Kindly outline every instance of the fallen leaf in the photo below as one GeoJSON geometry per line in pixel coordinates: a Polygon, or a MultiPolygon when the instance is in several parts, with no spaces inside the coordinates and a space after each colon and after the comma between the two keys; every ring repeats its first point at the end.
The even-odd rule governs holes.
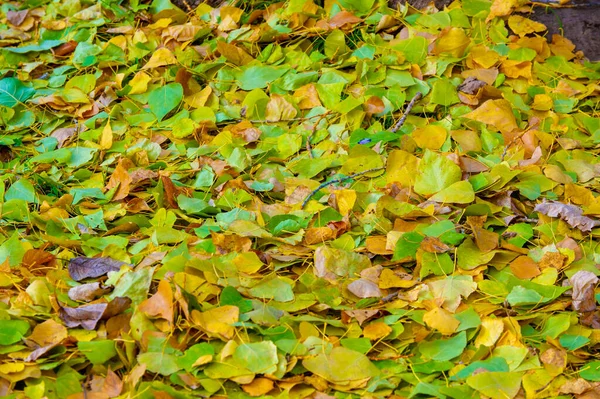
{"type": "Polygon", "coordinates": [[[534,211],[538,212],[551,217],[559,217],[568,223],[572,228],[576,228],[584,232],[589,232],[596,226],[600,225],[599,221],[583,215],[583,212],[581,208],[575,205],[561,203],[559,202],[554,201],[550,202],[546,202],[535,205],[534,211]]]}
{"type": "Polygon", "coordinates": [[[77,282],[89,278],[93,278],[102,276],[112,271],[119,271],[120,269],[125,263],[111,258],[103,257],[94,258],[80,257],[70,259],[68,268],[70,277],[77,282]]]}

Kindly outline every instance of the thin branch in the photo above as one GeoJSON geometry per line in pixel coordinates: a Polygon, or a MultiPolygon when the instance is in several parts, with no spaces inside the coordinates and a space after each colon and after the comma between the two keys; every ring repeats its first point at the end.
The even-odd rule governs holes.
{"type": "Polygon", "coordinates": [[[379,171],[385,169],[385,167],[380,167],[376,168],[373,168],[347,176],[346,176],[322,183],[306,197],[302,204],[301,208],[303,209],[310,199],[319,191],[324,188],[337,183],[341,183],[345,181],[350,180],[356,177],[361,176],[368,173],[379,171]]]}
{"type": "Polygon", "coordinates": [[[397,132],[404,124],[409,113],[410,113],[416,102],[422,98],[422,94],[421,92],[417,92],[413,98],[411,100],[407,106],[405,110],[403,115],[397,123],[392,127],[390,131],[393,133],[397,132]]]}

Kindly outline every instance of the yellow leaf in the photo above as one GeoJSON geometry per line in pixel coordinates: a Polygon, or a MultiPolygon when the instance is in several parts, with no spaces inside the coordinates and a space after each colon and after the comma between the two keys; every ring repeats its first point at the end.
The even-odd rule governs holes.
{"type": "Polygon", "coordinates": [[[110,120],[109,119],[107,123],[105,126],[102,131],[102,133],[100,139],[100,148],[106,150],[111,148],[113,143],[113,132],[110,124],[110,120]]]}
{"type": "Polygon", "coordinates": [[[299,88],[294,92],[293,96],[298,102],[298,107],[301,109],[311,109],[317,107],[322,106],[319,98],[318,93],[314,84],[309,84],[299,88]]]}
{"type": "MultiPolygon", "coordinates": [[[[414,286],[418,282],[411,279],[404,279],[393,271],[389,269],[383,269],[380,275],[379,279],[378,286],[383,289],[392,288],[409,288],[414,286]]],[[[411,275],[406,275],[409,277],[411,275]]]]}
{"type": "Polygon", "coordinates": [[[254,252],[248,252],[239,254],[233,259],[233,263],[240,272],[248,274],[253,274],[259,271],[264,265],[263,263],[254,252]]]}
{"type": "Polygon", "coordinates": [[[481,68],[488,69],[494,66],[500,59],[500,55],[496,52],[481,44],[473,46],[470,50],[466,60],[467,66],[471,69],[477,68],[481,68]]]}
{"type": "Polygon", "coordinates": [[[248,384],[242,385],[242,389],[249,395],[253,397],[263,396],[273,389],[274,385],[273,381],[269,379],[260,377],[262,378],[255,378],[252,382],[248,384]]]}
{"type": "Polygon", "coordinates": [[[339,190],[335,191],[335,196],[337,204],[338,209],[341,215],[344,216],[348,214],[353,208],[357,198],[357,193],[353,190],[345,189],[343,190],[339,190]]]}
{"type": "Polygon", "coordinates": [[[429,311],[423,316],[423,320],[428,327],[438,330],[441,333],[446,335],[454,333],[457,329],[460,323],[450,312],[442,308],[437,307],[429,311]]]}
{"type": "Polygon", "coordinates": [[[408,152],[401,150],[395,150],[389,153],[386,171],[387,184],[396,182],[405,187],[408,187],[414,184],[415,178],[417,171],[419,159],[408,152]]]}
{"type": "Polygon", "coordinates": [[[412,132],[412,136],[417,145],[421,148],[425,149],[438,150],[443,145],[446,140],[447,136],[447,131],[443,127],[435,125],[428,125],[423,128],[417,128],[412,132]]]}
{"type": "Polygon", "coordinates": [[[502,62],[501,71],[503,73],[508,77],[513,78],[526,77],[524,78],[531,79],[532,77],[531,71],[532,69],[532,62],[528,61],[506,60],[502,62]]]}
{"type": "Polygon", "coordinates": [[[209,98],[212,93],[212,89],[210,86],[206,86],[205,88],[199,91],[184,98],[184,102],[192,108],[199,108],[205,106],[209,98]]]}
{"type": "Polygon", "coordinates": [[[392,328],[383,322],[375,322],[366,326],[363,331],[363,336],[373,341],[383,338],[388,335],[392,332],[392,328]]]}
{"type": "Polygon", "coordinates": [[[545,94],[537,94],[534,96],[534,100],[531,106],[533,109],[541,111],[547,111],[553,108],[553,101],[551,97],[545,94]]]}
{"type": "Polygon", "coordinates": [[[163,66],[170,65],[177,63],[177,60],[170,50],[166,47],[162,47],[153,53],[150,59],[142,69],[144,70],[163,66]]]}
{"type": "Polygon", "coordinates": [[[129,86],[131,86],[131,89],[128,94],[141,94],[147,92],[148,84],[152,78],[144,72],[140,71],[133,77],[129,83],[129,86]]]}
{"type": "Polygon", "coordinates": [[[6,363],[0,365],[0,373],[4,374],[8,374],[20,372],[24,370],[25,368],[25,364],[23,363],[6,363]]]}
{"type": "Polygon", "coordinates": [[[214,308],[204,312],[200,312],[196,310],[192,310],[192,319],[196,325],[210,336],[219,338],[225,341],[233,338],[236,329],[231,325],[239,320],[239,308],[236,306],[227,305],[225,306],[214,308]]]}
{"type": "Polygon", "coordinates": [[[443,30],[435,43],[433,52],[435,56],[445,53],[455,57],[462,57],[471,40],[461,28],[452,27],[443,30]]]}
{"type": "Polygon", "coordinates": [[[473,202],[475,199],[475,193],[471,184],[468,181],[465,180],[454,183],[448,187],[440,191],[433,196],[429,198],[429,200],[444,203],[450,203],[467,204],[473,202]]]}
{"type": "Polygon", "coordinates": [[[532,20],[518,15],[511,15],[508,19],[508,24],[511,30],[515,33],[521,37],[531,33],[538,32],[542,32],[547,29],[545,25],[541,23],[532,20]]]}
{"type": "Polygon", "coordinates": [[[277,94],[273,94],[270,100],[267,104],[265,116],[266,120],[272,122],[278,122],[276,121],[291,119],[295,117],[297,113],[297,111],[290,102],[286,100],[283,96],[277,94]]]}
{"type": "Polygon", "coordinates": [[[504,329],[504,324],[502,319],[493,318],[491,317],[485,317],[482,321],[481,327],[478,335],[475,341],[475,346],[478,347],[482,345],[489,347],[493,346],[500,337],[504,329]]]}
{"type": "Polygon", "coordinates": [[[496,127],[501,133],[510,133],[518,128],[515,117],[512,111],[512,107],[510,103],[503,99],[498,99],[496,100],[489,100],[473,111],[463,116],[463,117],[481,122],[496,127]]]}
{"type": "Polygon", "coordinates": [[[513,8],[519,4],[519,0],[494,0],[487,18],[486,17],[486,22],[490,21],[494,18],[500,16],[504,16],[509,15],[513,8]]]}

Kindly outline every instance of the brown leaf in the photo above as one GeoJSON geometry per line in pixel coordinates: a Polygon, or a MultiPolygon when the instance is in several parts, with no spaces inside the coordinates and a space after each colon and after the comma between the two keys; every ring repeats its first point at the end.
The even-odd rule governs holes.
{"type": "Polygon", "coordinates": [[[367,279],[361,278],[349,284],[347,288],[350,292],[360,298],[381,297],[382,294],[377,284],[367,279]]]}
{"type": "Polygon", "coordinates": [[[591,218],[583,215],[583,212],[581,208],[575,205],[561,203],[556,201],[546,202],[535,205],[534,211],[538,212],[551,217],[559,217],[568,223],[572,228],[576,228],[584,232],[589,232],[596,226],[600,225],[600,221],[591,218]]]}
{"type": "Polygon", "coordinates": [[[534,260],[527,256],[520,256],[514,260],[510,264],[510,268],[514,275],[518,278],[523,279],[527,279],[535,277],[541,274],[540,270],[537,264],[534,260]]]}
{"type": "Polygon", "coordinates": [[[597,276],[593,273],[588,271],[577,271],[569,280],[573,288],[572,299],[572,305],[574,309],[579,312],[593,312],[596,308],[595,291],[595,287],[599,280],[597,276]]]}
{"type": "Polygon", "coordinates": [[[70,260],[68,268],[70,276],[76,281],[80,281],[89,278],[101,277],[111,271],[119,271],[122,265],[125,265],[126,263],[107,257],[90,258],[84,257],[77,257],[70,260]]]}
{"type": "Polygon", "coordinates": [[[569,380],[561,384],[559,389],[560,393],[569,394],[575,394],[579,395],[591,389],[592,385],[589,382],[582,378],[578,378],[573,380],[569,380]]]}
{"type": "Polygon", "coordinates": [[[50,345],[57,345],[67,338],[67,329],[62,325],[51,319],[37,325],[26,339],[26,343],[31,347],[30,342],[34,343],[34,346],[42,347],[50,345]]]}
{"type": "Polygon", "coordinates": [[[22,261],[22,266],[28,268],[33,274],[37,269],[42,269],[41,272],[45,274],[47,271],[47,269],[53,269],[55,265],[55,261],[56,257],[52,254],[43,250],[39,249],[29,249],[24,255],[22,261]]]}
{"type": "Polygon", "coordinates": [[[91,393],[97,393],[106,395],[106,397],[111,398],[117,397],[121,394],[123,387],[123,383],[117,374],[112,371],[109,366],[106,377],[95,376],[90,383],[91,393]]]}
{"type": "Polygon", "coordinates": [[[336,12],[335,16],[330,19],[328,23],[331,28],[336,28],[345,27],[345,25],[353,25],[362,21],[360,18],[351,13],[347,11],[341,11],[337,13],[336,12]]]}
{"type": "Polygon", "coordinates": [[[163,185],[165,194],[165,198],[169,208],[174,209],[180,209],[177,202],[177,198],[182,191],[174,184],[170,178],[164,175],[160,175],[160,179],[163,185]]]}
{"type": "Polygon", "coordinates": [[[463,83],[458,86],[458,90],[459,90],[465,93],[473,95],[477,93],[478,92],[480,88],[484,87],[487,83],[476,78],[472,76],[468,76],[463,82],[463,83]]]}
{"type": "Polygon", "coordinates": [[[368,116],[375,114],[382,113],[385,109],[385,105],[381,99],[382,98],[380,98],[376,96],[371,96],[363,105],[363,106],[368,116]]]}
{"type": "Polygon", "coordinates": [[[375,309],[358,309],[356,310],[346,310],[342,312],[342,319],[346,319],[355,318],[358,322],[360,326],[367,320],[379,313],[379,310],[375,309]]]}
{"type": "Polygon", "coordinates": [[[304,237],[304,243],[307,245],[312,245],[324,242],[325,241],[334,239],[335,237],[334,231],[328,227],[314,227],[306,230],[304,237]]]}
{"type": "Polygon", "coordinates": [[[53,52],[55,56],[61,57],[66,56],[70,54],[75,51],[78,45],[78,41],[71,40],[57,47],[52,49],[52,53],[53,52]]]}
{"type": "Polygon", "coordinates": [[[16,11],[7,11],[6,14],[7,19],[9,23],[15,26],[19,26],[24,22],[27,17],[29,13],[29,10],[25,9],[26,10],[16,11]]]}
{"type": "Polygon", "coordinates": [[[583,258],[583,252],[581,248],[574,239],[573,239],[569,237],[566,237],[561,241],[556,244],[557,249],[558,248],[564,248],[573,250],[575,255],[574,261],[577,261],[583,258]]]}
{"type": "Polygon", "coordinates": [[[32,332],[32,334],[24,340],[25,344],[34,349],[27,357],[24,361],[31,362],[36,360],[66,339],[68,335],[67,328],[61,324],[51,319],[37,325],[32,332]]]}
{"type": "Polygon", "coordinates": [[[57,148],[62,148],[66,141],[78,132],[76,127],[69,127],[67,128],[60,128],[55,130],[51,135],[51,137],[53,137],[58,140],[57,148]]]}
{"type": "Polygon", "coordinates": [[[59,310],[59,315],[65,326],[70,328],[81,327],[87,330],[93,330],[102,317],[107,307],[108,303],[96,303],[98,304],[85,305],[77,308],[63,307],[59,310]]]}
{"type": "Polygon", "coordinates": [[[92,283],[84,284],[79,286],[73,287],[68,291],[68,295],[71,300],[76,301],[84,301],[88,302],[100,297],[105,294],[109,290],[102,288],[99,282],[94,282],[92,283]]]}
{"type": "Polygon", "coordinates": [[[95,329],[98,322],[103,319],[107,319],[127,309],[131,305],[131,300],[128,298],[117,297],[108,303],[98,303],[81,306],[77,308],[65,307],[61,307],[59,310],[59,315],[66,327],[73,328],[80,326],[87,330],[91,330],[95,329]]]}
{"type": "Polygon", "coordinates": [[[439,240],[439,238],[426,236],[421,243],[420,247],[423,251],[431,253],[444,253],[452,249],[447,245],[439,240]]]}
{"type": "Polygon", "coordinates": [[[114,188],[118,188],[117,189],[113,197],[114,201],[122,200],[129,195],[130,185],[132,180],[127,170],[124,165],[125,163],[122,159],[118,164],[110,178],[106,186],[106,190],[108,191],[114,188]]]}
{"type": "Polygon", "coordinates": [[[174,316],[173,293],[170,283],[166,280],[160,280],[157,291],[154,295],[140,303],[138,310],[145,313],[152,318],[161,318],[167,320],[172,325],[174,316]]]}

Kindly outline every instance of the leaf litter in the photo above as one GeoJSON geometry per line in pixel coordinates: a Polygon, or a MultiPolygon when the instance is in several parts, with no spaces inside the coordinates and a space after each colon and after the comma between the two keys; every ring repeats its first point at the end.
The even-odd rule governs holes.
{"type": "Polygon", "coordinates": [[[0,187],[0,394],[8,398],[248,398],[397,398],[421,396],[443,398],[594,397],[600,394],[600,360],[598,356],[598,215],[600,63],[591,63],[563,36],[546,37],[545,26],[526,18],[532,4],[524,0],[466,0],[418,11],[403,4],[391,9],[385,2],[346,0],[333,1],[241,2],[213,8],[205,3],[185,13],[167,1],[72,1],[64,2],[6,2],[0,6],[0,156],[3,177],[0,187]]]}

